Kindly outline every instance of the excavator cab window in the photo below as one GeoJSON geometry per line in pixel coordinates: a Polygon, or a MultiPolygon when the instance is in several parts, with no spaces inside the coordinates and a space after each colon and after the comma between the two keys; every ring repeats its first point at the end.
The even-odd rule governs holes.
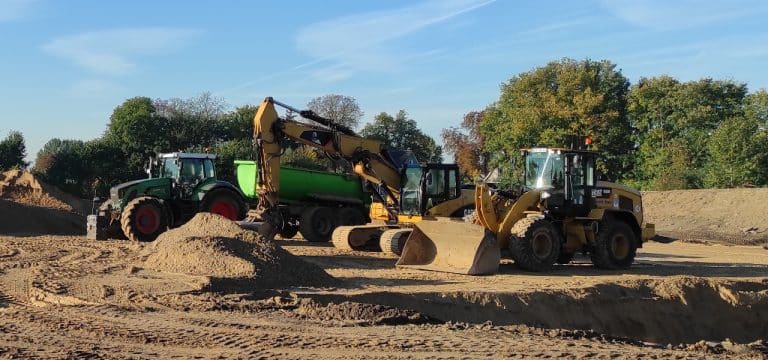
{"type": "Polygon", "coordinates": [[[402,184],[400,200],[400,209],[402,213],[409,215],[419,215],[420,213],[422,192],[421,183],[423,172],[422,167],[418,166],[409,166],[405,168],[402,174],[401,184],[402,184]]]}

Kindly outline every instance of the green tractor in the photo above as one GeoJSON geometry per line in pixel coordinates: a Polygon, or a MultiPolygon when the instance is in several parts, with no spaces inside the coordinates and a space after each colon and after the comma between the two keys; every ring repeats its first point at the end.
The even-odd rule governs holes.
{"type": "Polygon", "coordinates": [[[200,212],[216,213],[234,221],[244,219],[248,208],[241,190],[229,182],[217,180],[214,163],[216,158],[215,154],[183,153],[164,153],[150,160],[147,172],[150,178],[127,182],[110,188],[110,197],[98,209],[97,214],[88,216],[87,234],[90,239],[104,240],[108,238],[124,236],[133,241],[153,241],[168,228],[180,226],[200,212]]]}

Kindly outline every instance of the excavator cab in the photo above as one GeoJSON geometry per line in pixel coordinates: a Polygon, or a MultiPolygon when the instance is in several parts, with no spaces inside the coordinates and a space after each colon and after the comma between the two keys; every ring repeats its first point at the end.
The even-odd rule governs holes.
{"type": "Polygon", "coordinates": [[[408,216],[422,216],[428,213],[428,210],[444,202],[461,197],[460,178],[458,165],[452,164],[430,164],[424,165],[412,164],[403,168],[402,172],[400,206],[400,214],[408,216]]]}

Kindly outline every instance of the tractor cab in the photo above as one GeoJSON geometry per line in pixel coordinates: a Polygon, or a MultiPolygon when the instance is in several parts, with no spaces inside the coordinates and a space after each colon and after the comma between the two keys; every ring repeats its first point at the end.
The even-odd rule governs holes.
{"type": "Polygon", "coordinates": [[[193,190],[202,183],[216,178],[214,162],[216,158],[215,154],[193,153],[168,153],[164,154],[160,154],[155,163],[157,166],[157,172],[156,176],[160,178],[168,178],[172,180],[174,186],[178,187],[182,193],[182,198],[187,198],[192,195],[193,190]]]}
{"type": "Polygon", "coordinates": [[[570,216],[586,216],[593,206],[592,192],[597,181],[595,165],[597,153],[584,150],[574,150],[555,148],[533,148],[522,151],[525,161],[525,173],[524,186],[526,191],[535,189],[539,190],[548,210],[555,215],[570,216]]]}
{"type": "Polygon", "coordinates": [[[462,197],[459,168],[454,164],[428,164],[424,165],[410,164],[403,168],[401,175],[401,185],[400,212],[405,215],[414,216],[420,216],[426,214],[427,210],[447,201],[462,197]]]}

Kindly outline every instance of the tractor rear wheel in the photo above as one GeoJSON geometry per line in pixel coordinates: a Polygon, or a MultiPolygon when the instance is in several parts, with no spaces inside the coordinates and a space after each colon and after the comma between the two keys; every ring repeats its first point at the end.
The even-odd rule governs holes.
{"type": "Polygon", "coordinates": [[[561,237],[551,222],[543,218],[532,218],[528,217],[520,220],[513,226],[509,243],[509,248],[511,255],[517,266],[524,270],[539,272],[551,269],[559,257],[562,244],[561,237]]]}
{"type": "Polygon", "coordinates": [[[619,220],[613,220],[602,225],[597,237],[594,248],[591,254],[591,260],[596,267],[604,269],[626,269],[630,267],[633,262],[636,255],[637,247],[637,242],[635,234],[632,229],[626,222],[619,220]]]}
{"type": "Polygon", "coordinates": [[[121,227],[125,235],[129,240],[136,241],[146,242],[155,240],[160,234],[168,228],[168,216],[162,203],[159,199],[151,197],[139,197],[130,201],[125,207],[121,215],[121,227]]]}
{"type": "Polygon", "coordinates": [[[325,207],[309,207],[302,212],[300,220],[299,229],[304,238],[310,242],[326,242],[330,241],[333,231],[336,227],[336,218],[333,213],[332,209],[325,207]]]}
{"type": "Polygon", "coordinates": [[[239,195],[228,189],[222,188],[211,190],[206,194],[200,206],[200,211],[212,213],[220,215],[230,220],[235,221],[241,220],[245,217],[247,209],[245,204],[239,195]]]}

